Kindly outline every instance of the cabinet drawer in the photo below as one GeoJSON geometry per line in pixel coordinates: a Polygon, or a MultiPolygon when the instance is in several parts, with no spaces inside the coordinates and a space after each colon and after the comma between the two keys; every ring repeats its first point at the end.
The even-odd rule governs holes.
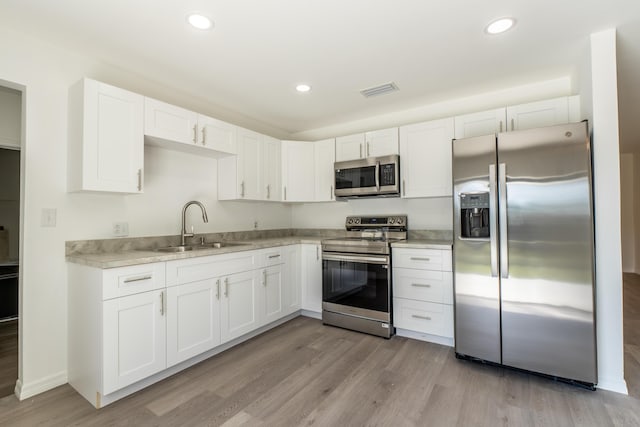
{"type": "Polygon", "coordinates": [[[396,297],[445,304],[453,304],[452,272],[448,272],[428,270],[393,268],[393,296],[396,297]]]}
{"type": "Polygon", "coordinates": [[[118,268],[107,269],[103,271],[103,300],[106,300],[123,296],[131,295],[152,290],[160,289],[165,287],[165,262],[157,263],[144,264],[118,268]]]}
{"type": "Polygon", "coordinates": [[[393,298],[394,320],[394,326],[398,328],[451,338],[453,337],[453,309],[451,305],[439,304],[400,298],[393,298]]]}
{"type": "Polygon", "coordinates": [[[447,271],[451,271],[452,262],[451,261],[451,250],[427,249],[394,248],[392,255],[393,267],[431,270],[447,271]]]}
{"type": "Polygon", "coordinates": [[[178,285],[236,273],[255,269],[257,265],[257,258],[258,251],[252,250],[226,254],[200,257],[171,261],[167,262],[166,278],[167,286],[174,286],[178,285]]]}
{"type": "Polygon", "coordinates": [[[262,251],[262,255],[261,266],[267,267],[269,266],[281,264],[283,263],[282,247],[278,247],[276,248],[272,248],[266,249],[262,251]]]}

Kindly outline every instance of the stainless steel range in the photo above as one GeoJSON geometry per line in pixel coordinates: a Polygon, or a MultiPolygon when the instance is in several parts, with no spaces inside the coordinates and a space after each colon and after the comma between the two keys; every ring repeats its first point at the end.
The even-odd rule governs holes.
{"type": "Polygon", "coordinates": [[[394,334],[391,309],[391,246],[392,241],[405,240],[407,236],[407,215],[393,215],[391,216],[349,216],[346,220],[347,237],[343,238],[323,240],[323,309],[322,318],[324,324],[346,328],[388,338],[394,334]]]}

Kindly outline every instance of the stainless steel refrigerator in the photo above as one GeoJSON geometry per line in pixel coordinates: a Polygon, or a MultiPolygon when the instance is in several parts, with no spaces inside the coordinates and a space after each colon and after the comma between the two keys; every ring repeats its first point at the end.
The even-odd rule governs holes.
{"type": "Polygon", "coordinates": [[[590,138],[587,123],[583,122],[535,129],[453,140],[454,232],[453,252],[455,299],[455,350],[458,357],[478,359],[570,380],[590,386],[597,384],[594,285],[594,245],[590,138]]]}

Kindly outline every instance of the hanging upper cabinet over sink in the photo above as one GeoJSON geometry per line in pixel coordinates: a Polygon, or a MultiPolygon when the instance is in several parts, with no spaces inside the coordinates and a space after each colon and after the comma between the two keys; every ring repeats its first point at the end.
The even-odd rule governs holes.
{"type": "Polygon", "coordinates": [[[93,80],[85,78],[70,88],[69,96],[68,186],[68,192],[87,191],[129,193],[141,193],[143,189],[143,148],[144,144],[143,125],[144,97],[140,95],[93,80]]]}
{"type": "Polygon", "coordinates": [[[148,143],[160,145],[167,148],[220,157],[237,154],[236,135],[237,131],[236,126],[183,108],[146,97],[145,104],[144,134],[148,143]]]}

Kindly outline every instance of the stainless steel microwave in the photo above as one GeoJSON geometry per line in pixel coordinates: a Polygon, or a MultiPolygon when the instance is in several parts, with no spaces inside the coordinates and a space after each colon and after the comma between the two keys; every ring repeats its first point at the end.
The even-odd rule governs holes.
{"type": "Polygon", "coordinates": [[[334,174],[335,194],[336,198],[386,197],[399,197],[400,193],[399,172],[400,162],[398,154],[379,157],[371,157],[363,159],[337,162],[334,163],[334,174]]]}

